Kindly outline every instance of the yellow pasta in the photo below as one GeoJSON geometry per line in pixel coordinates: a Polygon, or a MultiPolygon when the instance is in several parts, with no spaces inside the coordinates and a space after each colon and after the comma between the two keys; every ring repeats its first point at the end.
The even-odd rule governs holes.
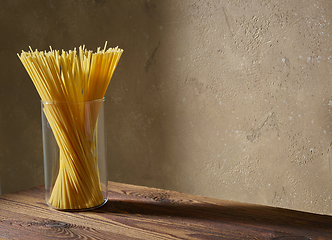
{"type": "Polygon", "coordinates": [[[106,48],[106,41],[104,49],[93,52],[81,46],[78,50],[60,52],[52,49],[42,52],[31,50],[17,54],[32,80],[44,104],[44,113],[51,127],[60,151],[60,169],[49,200],[49,204],[56,208],[63,209],[83,209],[98,206],[104,202],[99,179],[96,151],[94,143],[94,133],[100,107],[112,76],[122,54],[124,50],[117,48],[106,48]],[[87,107],[86,102],[90,102],[90,108],[87,107]],[[86,121],[87,117],[90,121],[86,121]]]}

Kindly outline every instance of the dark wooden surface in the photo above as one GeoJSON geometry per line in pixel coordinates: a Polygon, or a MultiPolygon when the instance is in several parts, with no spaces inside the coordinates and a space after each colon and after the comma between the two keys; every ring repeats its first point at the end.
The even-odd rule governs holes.
{"type": "Polygon", "coordinates": [[[269,239],[282,240],[291,239],[295,240],[310,239],[332,239],[332,217],[270,207],[214,199],[190,195],[181,193],[119,183],[109,182],[109,202],[104,206],[95,210],[83,212],[67,212],[54,210],[45,205],[44,194],[44,188],[40,187],[25,191],[0,196],[0,239],[118,239],[250,239],[269,239]]]}

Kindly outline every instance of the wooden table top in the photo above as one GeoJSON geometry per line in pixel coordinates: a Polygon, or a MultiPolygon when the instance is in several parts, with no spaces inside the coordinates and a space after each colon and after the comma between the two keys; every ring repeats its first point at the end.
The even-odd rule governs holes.
{"type": "Polygon", "coordinates": [[[39,187],[24,191],[0,196],[0,239],[74,239],[78,238],[87,239],[222,239],[269,239],[282,240],[291,239],[295,240],[308,239],[332,239],[332,216],[320,215],[278,208],[221,200],[197,196],[170,191],[112,182],[109,182],[109,201],[102,207],[98,209],[84,212],[68,212],[54,210],[47,206],[44,199],[44,187],[39,187]]]}

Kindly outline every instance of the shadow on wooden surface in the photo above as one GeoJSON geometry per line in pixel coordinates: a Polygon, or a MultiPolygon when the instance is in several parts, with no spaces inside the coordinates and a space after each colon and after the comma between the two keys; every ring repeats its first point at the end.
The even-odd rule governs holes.
{"type": "Polygon", "coordinates": [[[311,229],[317,231],[332,231],[332,221],[330,217],[326,216],[318,215],[307,213],[284,209],[262,206],[246,206],[233,204],[228,206],[219,206],[214,204],[202,203],[173,203],[165,199],[153,203],[131,200],[110,200],[102,207],[93,211],[100,212],[118,214],[122,213],[146,216],[181,218],[186,218],[194,220],[208,220],[229,223],[235,223],[249,225],[262,226],[266,227],[270,226],[274,228],[283,227],[307,230],[311,229]]]}

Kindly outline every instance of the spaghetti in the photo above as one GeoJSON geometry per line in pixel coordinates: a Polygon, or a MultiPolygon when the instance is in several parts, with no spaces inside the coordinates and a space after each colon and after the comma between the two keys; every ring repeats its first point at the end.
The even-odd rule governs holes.
{"type": "Polygon", "coordinates": [[[94,133],[100,107],[113,74],[124,50],[117,48],[106,48],[107,41],[103,50],[99,49],[94,53],[82,46],[77,50],[61,52],[51,49],[47,52],[32,51],[31,47],[29,52],[22,52],[19,57],[33,82],[36,89],[44,103],[43,111],[51,127],[60,151],[60,165],[58,174],[48,203],[58,209],[83,209],[98,206],[104,202],[99,179],[98,163],[96,154],[95,139],[94,133]],[[89,106],[85,103],[89,102],[89,106]]]}

